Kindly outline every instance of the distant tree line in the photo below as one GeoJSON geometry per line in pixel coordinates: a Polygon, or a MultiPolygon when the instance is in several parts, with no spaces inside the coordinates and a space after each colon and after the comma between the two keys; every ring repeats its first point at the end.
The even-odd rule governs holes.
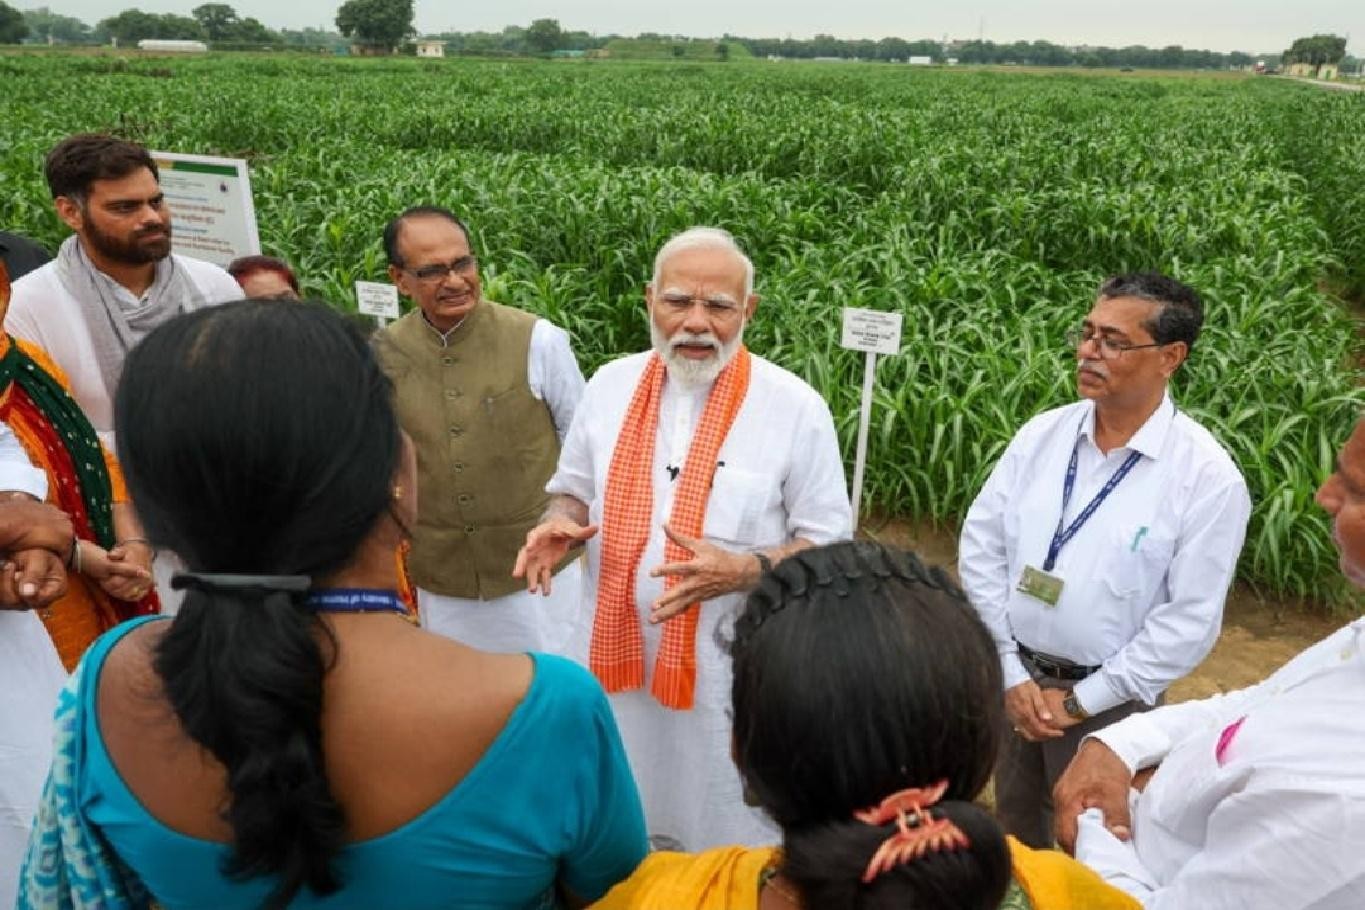
{"type": "Polygon", "coordinates": [[[1120,48],[1098,47],[1072,48],[1041,40],[997,43],[988,40],[945,43],[932,40],[908,41],[898,38],[847,40],[824,35],[805,40],[736,38],[756,56],[772,56],[797,59],[832,58],[872,60],[904,60],[912,56],[929,57],[940,64],[951,58],[963,64],[993,64],[1043,66],[1126,67],[1150,69],[1219,69],[1253,64],[1259,58],[1243,52],[1222,53],[1206,50],[1187,49],[1177,45],[1154,49],[1139,45],[1120,48]]]}
{"type": "MultiPolygon", "coordinates": [[[[346,0],[337,11],[338,33],[324,29],[272,30],[253,17],[240,17],[231,5],[215,1],[194,7],[190,16],[127,9],[92,26],[45,6],[20,12],[0,0],[0,43],[28,42],[71,44],[134,44],[143,39],[195,39],[223,48],[288,47],[326,48],[346,46],[351,40],[390,49],[413,37],[413,0],[346,0]]],[[[668,47],[681,59],[687,46],[700,42],[715,46],[714,59],[728,59],[729,44],[743,46],[752,56],[797,59],[836,58],[875,61],[904,61],[912,57],[927,57],[939,64],[952,59],[964,64],[1103,67],[1145,69],[1219,69],[1248,66],[1260,58],[1278,64],[1276,55],[1258,57],[1238,51],[1222,53],[1180,47],[1068,47],[1041,40],[1017,42],[908,40],[899,38],[849,40],[823,35],[801,40],[752,38],[727,35],[719,41],[643,32],[635,38],[668,47]]],[[[431,36],[444,42],[448,53],[484,56],[514,56],[600,49],[623,36],[564,30],[556,19],[537,19],[527,27],[512,25],[496,32],[446,32],[431,36]]],[[[1360,62],[1345,55],[1346,40],[1329,34],[1297,39],[1283,55],[1283,62],[1340,63],[1347,72],[1360,62]]]]}

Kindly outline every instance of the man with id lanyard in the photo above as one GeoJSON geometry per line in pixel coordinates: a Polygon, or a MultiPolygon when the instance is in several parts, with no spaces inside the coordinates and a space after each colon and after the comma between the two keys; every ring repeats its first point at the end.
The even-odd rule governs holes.
{"type": "Polygon", "coordinates": [[[959,566],[964,588],[996,640],[1004,671],[1006,711],[1009,723],[996,774],[997,813],[1008,831],[1034,848],[1052,845],[1051,790],[1085,735],[1159,702],[1170,685],[1193,669],[1209,652],[1220,630],[1224,600],[1235,570],[1251,506],[1245,483],[1234,461],[1210,433],[1175,406],[1166,388],[1199,337],[1203,306],[1195,290],[1157,273],[1118,275],[1103,282],[1093,308],[1070,338],[1076,349],[1079,402],[1044,412],[1028,422],[1013,438],[969,512],[960,535],[959,566]]]}

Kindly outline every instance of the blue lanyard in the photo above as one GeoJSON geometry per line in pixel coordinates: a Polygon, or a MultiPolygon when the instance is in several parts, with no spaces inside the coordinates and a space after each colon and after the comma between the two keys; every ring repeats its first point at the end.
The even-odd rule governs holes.
{"type": "Polygon", "coordinates": [[[1064,531],[1063,526],[1064,517],[1073,493],[1078,467],[1078,453],[1080,438],[1078,434],[1070,459],[1064,482],[1061,514],[1043,567],[1046,572],[1052,571],[1063,546],[1068,543],[1140,460],[1141,452],[1133,451],[1106,483],[1095,497],[1064,531]]]}
{"type": "Polygon", "coordinates": [[[370,589],[324,589],[310,591],[306,597],[306,603],[319,612],[357,613],[372,612],[394,612],[406,615],[409,611],[401,598],[392,590],[370,589]]]}

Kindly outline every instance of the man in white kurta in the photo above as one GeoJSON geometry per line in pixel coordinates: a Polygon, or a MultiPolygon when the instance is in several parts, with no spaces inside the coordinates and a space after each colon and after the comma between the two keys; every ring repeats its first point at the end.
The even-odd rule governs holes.
{"type": "MultiPolygon", "coordinates": [[[[759,580],[761,565],[802,547],[849,537],[851,518],[843,468],[831,415],[823,399],[797,376],[753,355],[748,390],[717,457],[700,540],[688,540],[698,570],[673,591],[704,591],[695,638],[696,662],[695,702],[689,710],[667,709],[650,690],[664,625],[688,597],[666,594],[663,578],[652,573],[665,565],[666,525],[672,513],[677,482],[712,387],[705,370],[689,366],[671,345],[691,342],[704,349],[703,334],[676,327],[684,306],[698,329],[727,305],[753,298],[747,261],[724,233],[694,228],[662,249],[649,295],[656,350],[629,356],[604,366],[589,382],[548,489],[587,545],[583,602],[565,653],[588,665],[602,564],[602,538],[594,532],[602,522],[608,473],[627,410],[648,363],[661,351],[668,369],[661,396],[651,475],[653,491],[650,531],[635,579],[634,599],[644,631],[645,687],[609,694],[643,800],[650,834],[659,843],[694,851],[724,844],[768,844],[777,837],[776,829],[743,801],[742,784],[730,758],[730,661],[722,646],[747,591],[759,580]]],[[[719,360],[738,345],[742,318],[737,333],[727,337],[723,327],[713,340],[719,360]]]]}
{"type": "MultiPolygon", "coordinates": [[[[66,674],[48,632],[37,614],[27,609],[0,609],[0,907],[13,907],[19,870],[26,852],[29,833],[51,757],[52,715],[66,674]]],[[[42,502],[47,494],[46,474],[31,464],[10,427],[0,422],[0,491],[22,493],[42,502]]]]}
{"type": "MultiPolygon", "coordinates": [[[[1060,840],[1108,881],[1136,897],[1147,910],[1246,910],[1359,910],[1365,902],[1365,620],[1357,620],[1301,654],[1259,685],[1198,701],[1169,706],[1119,722],[1088,738],[1056,789],[1060,840]],[[1131,787],[1137,772],[1157,768],[1140,794],[1131,787]]],[[[1342,453],[1337,471],[1323,486],[1317,498],[1334,518],[1334,534],[1346,575],[1358,587],[1365,581],[1365,424],[1359,424],[1342,453]]]]}

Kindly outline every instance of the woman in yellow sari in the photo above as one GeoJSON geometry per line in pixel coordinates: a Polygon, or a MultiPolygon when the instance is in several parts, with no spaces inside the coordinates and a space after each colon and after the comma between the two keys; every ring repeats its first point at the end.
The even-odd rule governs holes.
{"type": "MultiPolygon", "coordinates": [[[[150,569],[153,551],[141,537],[116,460],[101,445],[90,423],[71,396],[65,376],[42,349],[0,332],[0,420],[11,427],[34,465],[48,473],[48,501],[70,515],[78,540],[68,561],[68,592],[39,613],[67,670],[72,670],[91,643],[104,631],[126,618],[159,612],[150,569]]],[[[0,324],[8,307],[10,286],[4,264],[0,261],[0,324]]]]}
{"type": "Polygon", "coordinates": [[[646,858],[634,875],[593,906],[599,910],[1139,910],[1137,903],[1064,854],[1031,850],[1003,833],[991,815],[973,802],[988,782],[1003,727],[999,662],[992,640],[959,590],[940,569],[925,567],[914,555],[859,540],[808,550],[789,557],[765,575],[734,626],[734,756],[749,798],[780,825],[783,845],[771,848],[724,847],[696,855],[660,852],[646,858]]]}

